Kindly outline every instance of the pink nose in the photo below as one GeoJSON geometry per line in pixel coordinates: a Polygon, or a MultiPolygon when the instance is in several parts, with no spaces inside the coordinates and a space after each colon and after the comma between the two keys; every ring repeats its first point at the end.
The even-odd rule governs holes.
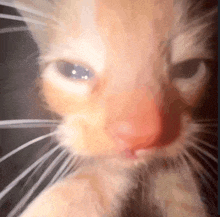
{"type": "Polygon", "coordinates": [[[146,149],[154,146],[158,140],[160,136],[161,132],[161,116],[159,112],[158,106],[152,100],[144,103],[144,104],[137,106],[135,112],[129,115],[129,117],[120,121],[116,122],[110,126],[110,131],[116,143],[117,147],[119,151],[129,150],[133,152],[140,149],[146,149]]]}

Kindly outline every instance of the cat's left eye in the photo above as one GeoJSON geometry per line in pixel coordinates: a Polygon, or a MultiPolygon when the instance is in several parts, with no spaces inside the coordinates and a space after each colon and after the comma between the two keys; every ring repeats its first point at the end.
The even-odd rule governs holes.
{"type": "Polygon", "coordinates": [[[208,81],[209,77],[206,62],[203,60],[197,59],[193,59],[191,60],[186,61],[173,65],[170,70],[169,75],[170,79],[175,87],[176,87],[180,94],[185,100],[187,102],[192,105],[196,100],[200,94],[199,93],[201,92],[208,81]]]}
{"type": "Polygon", "coordinates": [[[83,81],[90,80],[94,77],[94,73],[88,68],[79,64],[74,64],[67,62],[63,61],[59,61],[55,63],[56,65],[57,71],[61,74],[67,78],[72,79],[79,81],[83,81]]]}
{"type": "Polygon", "coordinates": [[[204,63],[205,62],[200,59],[193,59],[191,60],[186,61],[173,65],[172,67],[169,71],[169,76],[171,81],[176,78],[181,79],[189,79],[196,75],[199,71],[200,73],[199,69],[202,63],[203,65],[204,63]]]}

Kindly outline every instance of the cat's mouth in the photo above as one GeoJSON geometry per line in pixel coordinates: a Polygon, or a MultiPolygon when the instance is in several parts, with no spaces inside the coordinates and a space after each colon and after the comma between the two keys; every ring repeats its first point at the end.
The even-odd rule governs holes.
{"type": "Polygon", "coordinates": [[[123,151],[122,156],[126,159],[133,160],[137,160],[141,158],[148,156],[146,155],[151,155],[152,153],[152,152],[156,151],[152,148],[148,148],[150,149],[141,149],[134,151],[127,149],[123,151]]]}

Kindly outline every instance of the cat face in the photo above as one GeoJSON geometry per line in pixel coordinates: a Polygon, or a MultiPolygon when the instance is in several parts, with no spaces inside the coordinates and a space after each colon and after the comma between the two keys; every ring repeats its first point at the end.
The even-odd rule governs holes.
{"type": "Polygon", "coordinates": [[[31,26],[32,32],[41,50],[41,58],[44,63],[41,78],[41,86],[43,95],[51,110],[61,116],[63,120],[57,131],[60,144],[68,148],[74,153],[81,155],[97,156],[98,155],[117,156],[134,159],[149,158],[155,155],[176,156],[185,148],[184,144],[188,134],[197,128],[190,125],[190,111],[199,99],[208,80],[208,76],[205,64],[200,59],[206,57],[207,53],[204,53],[205,43],[197,45],[197,49],[187,49],[197,43],[194,36],[199,30],[188,29],[179,20],[178,7],[181,7],[181,0],[175,8],[173,1],[121,1],[116,1],[82,1],[78,2],[66,1],[56,1],[45,9],[51,16],[55,17],[56,22],[52,21],[46,22],[48,27],[35,34],[36,30],[31,26]],[[182,29],[173,30],[177,22],[182,29]]]}
{"type": "MultiPolygon", "coordinates": [[[[61,120],[55,132],[37,138],[24,144],[1,158],[0,163],[15,153],[36,142],[55,135],[59,144],[44,154],[0,193],[0,200],[20,180],[32,169],[44,171],[42,175],[12,210],[9,216],[19,212],[53,169],[55,174],[47,187],[27,209],[22,216],[104,216],[123,216],[124,211],[127,217],[132,209],[140,216],[167,216],[171,217],[186,216],[207,216],[206,204],[200,191],[205,175],[212,178],[217,162],[215,147],[203,140],[202,134],[215,135],[208,128],[209,124],[199,124],[202,120],[193,120],[193,110],[198,107],[211,76],[206,65],[206,60],[212,57],[208,41],[211,36],[210,25],[214,12],[205,13],[200,16],[196,13],[200,5],[196,3],[195,12],[193,2],[184,0],[170,1],[140,0],[136,1],[128,0],[109,1],[89,0],[76,1],[72,0],[15,0],[16,7],[23,16],[40,50],[41,75],[38,79],[42,98],[48,104],[48,110],[57,114],[61,120]],[[52,160],[53,155],[61,146],[63,150],[52,160]],[[53,162],[44,170],[43,166],[46,160],[53,162]],[[58,170],[54,164],[62,164],[58,170]]],[[[12,127],[16,125],[26,127],[31,123],[33,127],[53,126],[58,122],[45,120],[17,120],[15,121],[1,121],[0,126],[12,127]]],[[[24,27],[6,28],[10,31],[23,31],[24,27]]],[[[11,7],[11,3],[4,2],[0,4],[11,7]]],[[[3,13],[3,18],[15,18],[3,13]]]]}

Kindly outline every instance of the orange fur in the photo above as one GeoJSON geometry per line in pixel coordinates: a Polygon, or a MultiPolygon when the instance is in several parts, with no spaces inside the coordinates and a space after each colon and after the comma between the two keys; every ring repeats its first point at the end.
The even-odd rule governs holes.
{"type": "MultiPolygon", "coordinates": [[[[190,86],[194,92],[188,88],[185,92],[180,89],[180,85],[169,80],[168,70],[165,66],[167,63],[163,55],[164,50],[162,45],[167,41],[172,34],[175,21],[174,4],[172,0],[163,1],[149,0],[110,0],[66,1],[56,1],[55,10],[51,12],[62,24],[62,28],[47,28],[49,38],[45,46],[43,39],[36,35],[43,58],[51,65],[58,60],[74,64],[88,65],[93,71],[96,79],[87,81],[80,81],[59,76],[56,67],[46,68],[42,74],[42,92],[51,110],[62,117],[62,122],[57,131],[57,138],[61,145],[68,148],[70,152],[96,159],[97,163],[89,165],[84,165],[78,173],[70,176],[45,191],[24,213],[21,217],[66,216],[119,216],[120,209],[128,194],[129,190],[135,188],[131,177],[132,171],[144,163],[150,165],[152,161],[163,157],[176,159],[186,148],[187,137],[197,129],[190,126],[192,123],[190,110],[203,91],[202,87],[194,84],[201,82],[207,82],[208,77],[202,74],[196,78],[190,86]]],[[[162,209],[164,216],[173,217],[182,216],[199,217],[206,217],[206,211],[201,201],[197,184],[187,166],[182,164],[181,169],[170,171],[160,171],[152,176],[153,184],[149,194],[153,198],[151,203],[155,203],[162,209]]],[[[177,63],[188,59],[190,55],[179,56],[175,58],[171,57],[171,62],[177,63]]],[[[200,57],[204,54],[195,53],[194,57],[200,57]]],[[[174,53],[176,44],[172,49],[174,53]]]]}

